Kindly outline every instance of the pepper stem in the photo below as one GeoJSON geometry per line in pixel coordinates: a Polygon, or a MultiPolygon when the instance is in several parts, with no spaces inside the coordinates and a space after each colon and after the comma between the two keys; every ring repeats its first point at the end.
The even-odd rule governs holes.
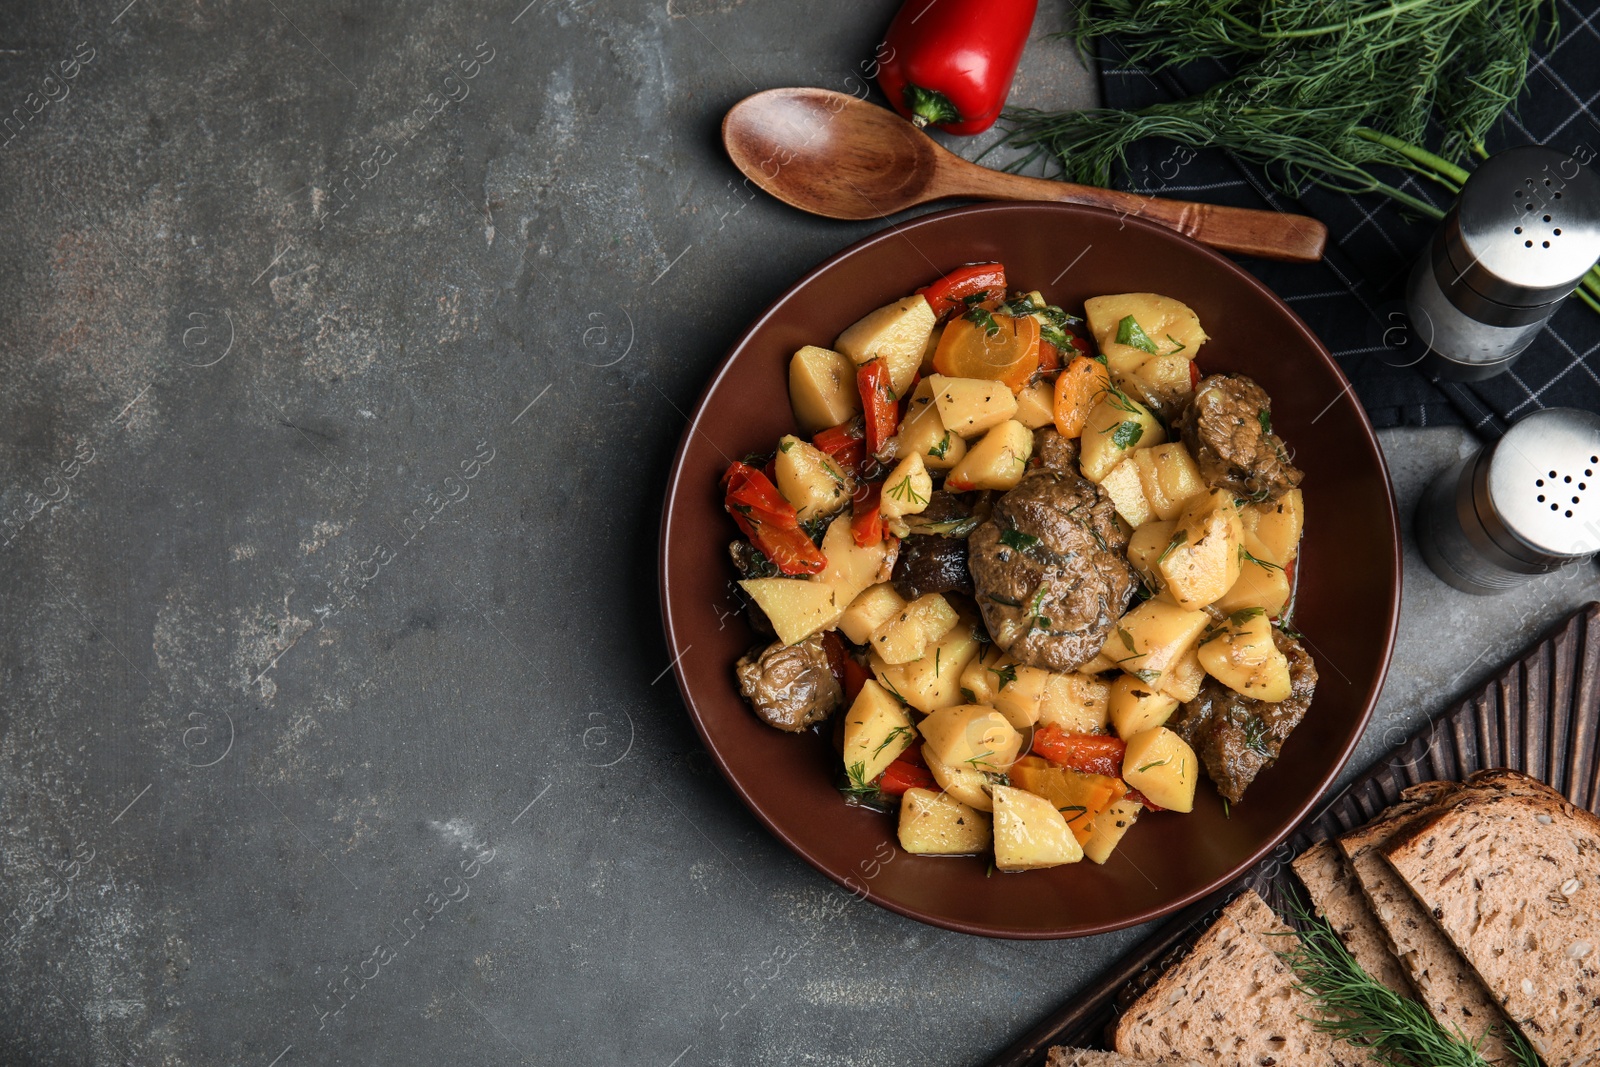
{"type": "Polygon", "coordinates": [[[904,89],[904,102],[911,115],[910,120],[919,129],[927,126],[958,122],[961,118],[959,111],[946,95],[936,90],[926,89],[909,83],[904,89]]]}

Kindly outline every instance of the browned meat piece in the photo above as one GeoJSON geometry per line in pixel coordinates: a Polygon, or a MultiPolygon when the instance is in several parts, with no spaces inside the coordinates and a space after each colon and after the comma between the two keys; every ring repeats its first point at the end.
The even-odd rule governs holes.
{"type": "Polygon", "coordinates": [[[1035,430],[1031,466],[1077,475],[1081,473],[1079,466],[1080,445],[1078,439],[1064,437],[1051,425],[1035,430]]]}
{"type": "Polygon", "coordinates": [[[1208,676],[1196,698],[1184,704],[1168,725],[1196,750],[1219,792],[1231,803],[1238,803],[1258,773],[1275,762],[1286,739],[1303,718],[1311,702],[1318,677],[1313,659],[1298,641],[1274,629],[1275,644],[1288,658],[1292,694],[1282,702],[1268,703],[1245,697],[1208,676]]]}
{"type": "Polygon", "coordinates": [[[1214,488],[1224,488],[1255,502],[1272,501],[1299,484],[1304,474],[1291,464],[1282,440],[1270,430],[1270,400],[1263,388],[1244,375],[1213,375],[1202,380],[1180,421],[1180,432],[1207,483],[1214,488]]]}
{"type": "Polygon", "coordinates": [[[997,644],[1022,663],[1059,671],[1072,671],[1094,657],[1132,597],[1136,579],[1123,554],[1128,536],[1117,520],[1112,503],[1098,487],[1076,474],[1043,469],[1030,472],[996,504],[991,517],[969,537],[969,563],[977,601],[989,632],[997,644]]]}
{"type": "Polygon", "coordinates": [[[968,547],[965,539],[936,536],[912,535],[902,539],[893,574],[894,589],[905,599],[912,600],[929,593],[959,592],[971,595],[973,591],[972,579],[968,569],[968,547]]]}
{"type": "Polygon", "coordinates": [[[752,651],[738,661],[736,671],[742,694],[762,720],[782,731],[799,732],[825,719],[843,705],[843,690],[831,669],[823,637],[819,633],[791,646],[775,643],[757,655],[752,651]]]}
{"type": "Polygon", "coordinates": [[[905,517],[911,534],[965,538],[981,519],[973,515],[973,506],[978,494],[956,494],[936,489],[931,495],[927,506],[919,513],[905,517]]]}

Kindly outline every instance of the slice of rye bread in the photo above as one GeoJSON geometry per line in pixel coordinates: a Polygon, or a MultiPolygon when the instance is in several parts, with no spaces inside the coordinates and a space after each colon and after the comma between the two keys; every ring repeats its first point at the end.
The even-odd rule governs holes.
{"type": "Polygon", "coordinates": [[[1337,842],[1353,871],[1359,887],[1385,936],[1392,956],[1398,959],[1425,1008],[1446,1031],[1458,1030],[1472,1040],[1485,1039],[1480,1051],[1490,1062],[1509,1062],[1508,1051],[1499,1032],[1508,1022],[1495,999],[1381,856],[1380,848],[1417,821],[1428,818],[1433,805],[1445,800],[1459,788],[1453,783],[1425,783],[1402,794],[1403,799],[1366,826],[1341,837],[1337,842]]]}
{"type": "Polygon", "coordinates": [[[1325,918],[1355,960],[1369,976],[1402,996],[1413,996],[1413,989],[1398,960],[1391,950],[1384,931],[1363,893],[1345,856],[1334,841],[1322,841],[1312,846],[1293,861],[1292,867],[1306,890],[1318,914],[1325,918]]]}
{"type": "Polygon", "coordinates": [[[1299,941],[1257,894],[1249,890],[1224,908],[1220,917],[1199,937],[1189,954],[1171,968],[1119,1020],[1115,1035],[1116,1050],[1124,1056],[1147,1059],[1185,1057],[1211,1067],[1355,1067],[1371,1063],[1365,1052],[1319,1031],[1309,1019],[1316,1014],[1312,1000],[1297,988],[1294,975],[1276,953],[1294,950],[1299,941]]]}
{"type": "Polygon", "coordinates": [[[1128,1057],[1116,1052],[1076,1049],[1056,1045],[1048,1051],[1046,1067],[1158,1067],[1205,1067],[1195,1061],[1176,1058],[1170,1058],[1157,1060],[1128,1057]]]}
{"type": "Polygon", "coordinates": [[[1516,772],[1500,770],[1471,776],[1462,790],[1380,851],[1485,983],[1511,1019],[1549,1067],[1577,1067],[1600,1064],[1600,922],[1600,818],[1573,805],[1553,789],[1516,772]]]}

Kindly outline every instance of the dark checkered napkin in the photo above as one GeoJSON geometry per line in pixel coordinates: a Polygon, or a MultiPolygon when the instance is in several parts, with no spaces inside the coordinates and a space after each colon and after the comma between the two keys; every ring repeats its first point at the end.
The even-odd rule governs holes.
{"type": "MultiPolygon", "coordinates": [[[[1600,315],[1571,298],[1507,374],[1467,385],[1432,380],[1411,365],[1416,347],[1397,343],[1403,338],[1402,294],[1406,277],[1435,224],[1406,215],[1393,201],[1376,194],[1353,196],[1313,188],[1295,199],[1272,190],[1257,168],[1220,150],[1204,150],[1182,167],[1174,167],[1171,144],[1146,140],[1135,147],[1117,184],[1161,195],[1253,207],[1269,206],[1309,214],[1328,224],[1330,239],[1325,261],[1307,265],[1248,260],[1244,265],[1282,296],[1319,335],[1341,365],[1376,427],[1463,424],[1490,436],[1534,408],[1570,405],[1600,412],[1600,315]]],[[[1562,32],[1554,48],[1538,50],[1523,96],[1488,141],[1490,151],[1526,144],[1542,144],[1589,158],[1600,156],[1600,0],[1587,9],[1559,0],[1562,32]]],[[[1130,67],[1114,41],[1100,44],[1100,82],[1106,107],[1135,108],[1190,95],[1222,76],[1221,67],[1202,65],[1151,75],[1130,67]]],[[[1407,176],[1395,184],[1430,203],[1447,208],[1450,198],[1443,189],[1407,176]]]]}

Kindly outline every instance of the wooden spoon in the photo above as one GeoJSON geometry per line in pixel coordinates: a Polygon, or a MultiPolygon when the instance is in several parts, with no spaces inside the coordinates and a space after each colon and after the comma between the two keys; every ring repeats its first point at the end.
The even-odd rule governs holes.
{"type": "Polygon", "coordinates": [[[813,88],[781,88],[757,93],[735,104],[722,123],[723,142],[733,162],[756,185],[791,206],[826,217],[854,220],[881,218],[919,204],[947,198],[1060,201],[1088,205],[1147,219],[1223,251],[1293,262],[1319,261],[1326,241],[1326,226],[1307,216],[1173,200],[1012,174],[989,169],[959,158],[893,112],[842,93],[813,88]]]}

